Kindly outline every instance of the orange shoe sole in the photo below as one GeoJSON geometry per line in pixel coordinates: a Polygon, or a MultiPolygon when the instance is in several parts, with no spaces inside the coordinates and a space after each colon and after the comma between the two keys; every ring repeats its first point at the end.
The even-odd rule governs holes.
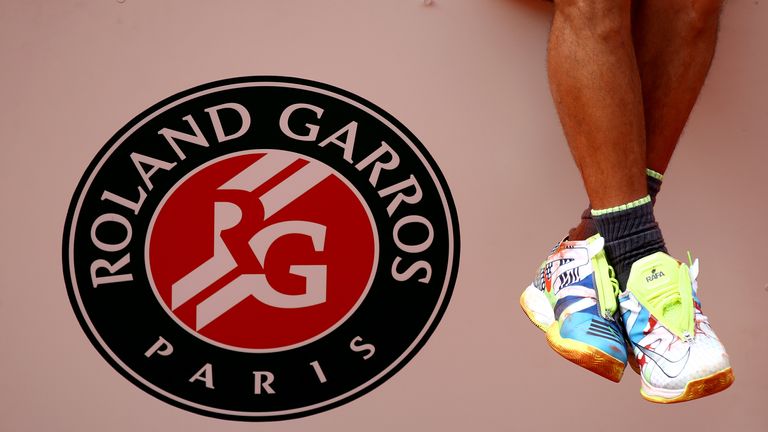
{"type": "Polygon", "coordinates": [[[538,322],[535,318],[535,313],[526,306],[525,295],[520,297],[520,305],[529,320],[536,326],[546,333],[546,340],[550,347],[561,356],[573,363],[607,379],[614,382],[619,382],[623,375],[625,368],[625,364],[604,352],[589,345],[570,339],[560,337],[560,325],[557,320],[550,324],[538,322]]]}
{"type": "Polygon", "coordinates": [[[641,388],[641,396],[647,400],[655,403],[666,404],[684,402],[708,396],[719,392],[726,389],[733,383],[735,378],[731,367],[729,367],[721,371],[688,383],[683,391],[680,395],[670,398],[650,395],[646,393],[644,388],[641,388]]]}
{"type": "Polygon", "coordinates": [[[607,379],[619,383],[622,377],[625,369],[625,364],[619,361],[613,357],[594,347],[571,339],[563,338],[560,335],[560,324],[556,320],[547,330],[547,341],[551,348],[563,357],[575,364],[607,379]]]}

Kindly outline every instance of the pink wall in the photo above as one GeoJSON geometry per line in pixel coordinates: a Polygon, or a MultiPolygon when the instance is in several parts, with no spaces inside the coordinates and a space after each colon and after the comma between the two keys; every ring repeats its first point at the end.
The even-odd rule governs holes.
{"type": "Polygon", "coordinates": [[[722,394],[689,404],[661,408],[641,400],[638,378],[629,371],[619,385],[602,381],[556,357],[519,310],[516,299],[546,251],[570,225],[587,202],[548,94],[543,61],[551,6],[537,0],[438,0],[430,7],[417,0],[382,1],[140,1],[2,1],[0,5],[0,179],[3,223],[0,227],[0,327],[4,329],[0,368],[4,375],[0,400],[0,431],[80,430],[89,431],[180,430],[304,431],[517,430],[525,425],[541,430],[645,430],[650,427],[753,431],[768,430],[765,316],[768,300],[766,256],[768,101],[768,2],[733,0],[726,6],[714,67],[663,186],[657,213],[672,253],[683,257],[687,248],[702,258],[701,294],[706,310],[731,354],[736,376],[735,387],[722,394]],[[160,99],[195,85],[232,76],[262,74],[299,76],[339,86],[372,101],[399,119],[421,139],[442,169],[453,191],[461,221],[462,261],[454,296],[445,318],[428,344],[400,373],[373,392],[345,406],[308,418],[274,424],[243,424],[213,420],[179,410],[150,397],[117,374],[89,344],[71,311],[61,274],[60,243],[67,206],[83,170],[105,141],[131,118],[160,99]],[[587,418],[594,412],[616,412],[614,425],[587,418]]]}

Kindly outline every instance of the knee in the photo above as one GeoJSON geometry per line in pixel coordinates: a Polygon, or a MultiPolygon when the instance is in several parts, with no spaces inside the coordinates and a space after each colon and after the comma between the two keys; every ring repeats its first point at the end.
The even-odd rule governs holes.
{"type": "Polygon", "coordinates": [[[631,5],[631,0],[554,0],[556,18],[563,20],[570,25],[598,35],[603,39],[608,41],[619,40],[629,31],[631,23],[630,15],[631,5]]]}

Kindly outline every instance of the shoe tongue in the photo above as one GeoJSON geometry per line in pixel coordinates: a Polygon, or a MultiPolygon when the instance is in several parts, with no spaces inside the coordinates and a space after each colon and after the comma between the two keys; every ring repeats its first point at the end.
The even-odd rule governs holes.
{"type": "Polygon", "coordinates": [[[666,319],[678,326],[681,324],[682,320],[683,310],[682,305],[679,300],[664,305],[663,310],[663,314],[666,319]]]}
{"type": "Polygon", "coordinates": [[[633,278],[634,285],[633,289],[636,291],[642,291],[646,294],[657,294],[663,291],[675,292],[678,291],[679,277],[676,266],[672,263],[657,260],[656,262],[648,262],[643,265],[637,267],[633,265],[633,278]]]}
{"type": "Polygon", "coordinates": [[[690,279],[682,277],[680,263],[663,253],[658,253],[640,260],[633,265],[628,284],[628,288],[647,309],[666,327],[679,335],[690,332],[688,315],[693,315],[686,312],[685,297],[691,297],[685,295],[686,290],[690,290],[690,279]]]}

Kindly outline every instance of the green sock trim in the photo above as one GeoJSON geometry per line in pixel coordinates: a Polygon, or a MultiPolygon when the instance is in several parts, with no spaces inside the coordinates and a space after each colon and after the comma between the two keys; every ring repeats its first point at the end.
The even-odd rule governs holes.
{"type": "Polygon", "coordinates": [[[660,181],[663,181],[663,174],[660,173],[649,168],[647,168],[646,171],[647,176],[654,178],[660,181]]]}
{"type": "Polygon", "coordinates": [[[598,216],[617,212],[626,210],[640,206],[651,202],[651,198],[650,195],[646,195],[646,196],[635,201],[606,209],[592,209],[591,212],[592,216],[598,216]]]}

